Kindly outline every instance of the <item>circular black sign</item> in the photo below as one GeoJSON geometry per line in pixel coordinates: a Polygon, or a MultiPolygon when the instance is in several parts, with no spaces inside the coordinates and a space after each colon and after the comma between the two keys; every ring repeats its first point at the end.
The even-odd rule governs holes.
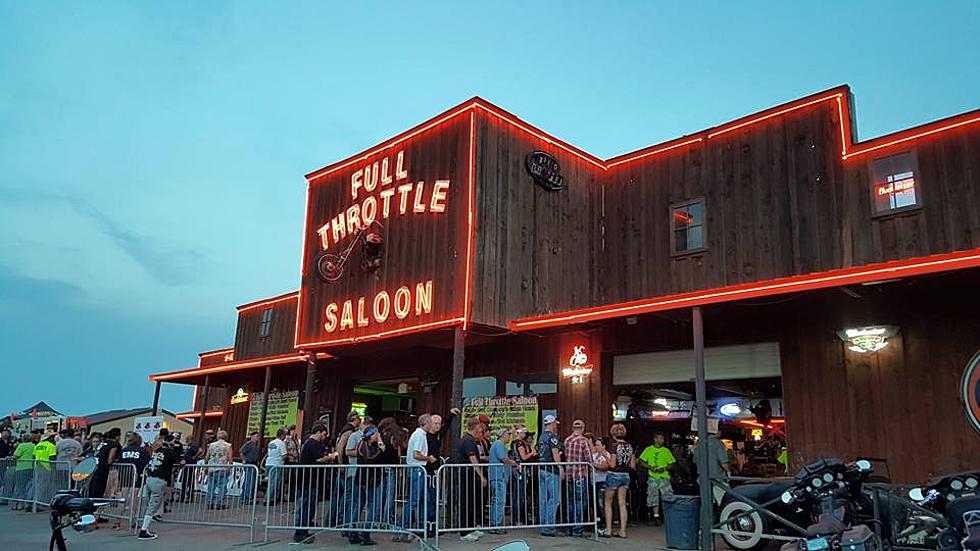
{"type": "Polygon", "coordinates": [[[961,395],[966,411],[967,417],[970,423],[976,430],[980,431],[980,351],[972,357],[968,363],[961,382],[961,395]]]}
{"type": "Polygon", "coordinates": [[[525,163],[528,172],[536,184],[549,191],[560,191],[563,187],[563,178],[561,174],[561,168],[557,159],[548,153],[541,151],[533,151],[526,156],[525,163]]]}

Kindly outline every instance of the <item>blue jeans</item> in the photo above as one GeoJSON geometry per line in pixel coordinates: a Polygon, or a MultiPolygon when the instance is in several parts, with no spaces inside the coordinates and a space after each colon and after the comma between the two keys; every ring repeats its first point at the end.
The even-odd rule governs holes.
{"type": "Polygon", "coordinates": [[[503,525],[505,506],[507,495],[508,476],[503,475],[498,478],[490,481],[490,525],[495,527],[503,525]]]}
{"type": "Polygon", "coordinates": [[[540,533],[546,535],[554,535],[556,532],[555,528],[557,511],[560,499],[560,494],[561,482],[558,473],[547,470],[550,467],[542,467],[538,474],[539,482],[539,522],[542,526],[540,533]]]}
{"type": "Polygon", "coordinates": [[[267,497],[267,502],[271,503],[277,501],[281,496],[280,487],[282,471],[282,468],[278,466],[270,466],[268,469],[268,474],[267,489],[266,493],[267,497]]]}
{"type": "Polygon", "coordinates": [[[527,478],[529,473],[516,470],[513,474],[512,488],[510,497],[511,501],[511,507],[512,523],[516,525],[527,524],[531,523],[525,518],[526,506],[526,498],[527,478]]]}
{"type": "Polygon", "coordinates": [[[345,497],[347,492],[346,481],[346,476],[343,472],[338,470],[333,473],[334,478],[331,482],[331,495],[329,511],[324,522],[325,526],[330,527],[336,527],[340,525],[342,517],[341,506],[345,501],[345,497]]]}
{"type": "Polygon", "coordinates": [[[381,512],[381,521],[390,524],[395,524],[396,520],[394,514],[395,492],[395,481],[393,469],[389,468],[385,468],[382,473],[381,478],[380,496],[382,501],[381,512]]]}
{"type": "MultiPolygon", "coordinates": [[[[297,498],[294,519],[295,524],[299,527],[310,526],[314,520],[318,498],[318,492],[316,488],[306,488],[300,489],[297,498]]],[[[310,532],[305,528],[299,528],[295,531],[294,540],[302,539],[308,537],[310,532]]]]}
{"type": "Polygon", "coordinates": [[[356,524],[358,522],[363,500],[362,494],[363,490],[356,476],[345,476],[345,503],[342,503],[342,509],[340,522],[341,526],[348,526],[356,524]]]}
{"type": "Polygon", "coordinates": [[[380,480],[370,482],[374,483],[365,487],[363,491],[364,493],[366,513],[366,521],[369,528],[383,528],[380,524],[385,521],[382,517],[384,488],[382,482],[380,480]]]}
{"type": "Polygon", "coordinates": [[[427,477],[425,471],[421,468],[411,468],[408,473],[409,481],[409,497],[403,509],[401,527],[405,530],[421,530],[424,524],[422,518],[423,512],[423,499],[427,498],[428,484],[427,477]]]}
{"type": "Polygon", "coordinates": [[[600,525],[604,525],[604,493],[606,486],[605,481],[596,481],[595,486],[596,506],[597,518],[600,525]]]}
{"type": "Polygon", "coordinates": [[[244,472],[244,476],[242,492],[240,499],[240,503],[250,502],[255,496],[256,472],[249,465],[243,468],[244,472]]]}
{"type": "Polygon", "coordinates": [[[208,473],[208,481],[206,497],[205,503],[209,506],[220,505],[224,505],[225,503],[227,489],[228,471],[223,469],[219,471],[213,471],[208,473]]]}
{"type": "MultiPolygon", "coordinates": [[[[585,521],[585,515],[588,508],[588,480],[584,478],[578,478],[569,481],[569,485],[570,495],[568,496],[569,516],[569,522],[573,524],[583,524],[585,521]]],[[[570,528],[573,535],[580,535],[583,531],[582,525],[570,528]]]]}

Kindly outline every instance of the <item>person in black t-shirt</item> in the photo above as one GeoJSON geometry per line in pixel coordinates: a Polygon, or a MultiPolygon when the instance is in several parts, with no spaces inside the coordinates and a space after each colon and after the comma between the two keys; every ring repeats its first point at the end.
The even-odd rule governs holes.
{"type": "Polygon", "coordinates": [[[476,542],[482,534],[475,528],[483,526],[483,516],[484,490],[487,484],[487,480],[483,467],[480,467],[480,450],[479,441],[485,433],[485,425],[480,422],[478,418],[469,418],[466,423],[467,432],[460,440],[456,448],[453,459],[454,463],[472,465],[472,467],[455,469],[454,474],[457,483],[458,523],[457,527],[465,529],[460,532],[460,536],[463,541],[476,542]]]}
{"type": "Polygon", "coordinates": [[[154,539],[158,536],[148,531],[152,521],[159,516],[164,507],[164,493],[173,475],[173,469],[181,460],[180,452],[173,446],[173,439],[172,435],[166,435],[162,444],[155,449],[145,469],[145,488],[148,495],[148,503],[146,513],[142,522],[141,530],[137,538],[141,540],[154,539]]]}
{"type": "MultiPolygon", "coordinates": [[[[313,484],[313,476],[303,476],[297,473],[301,482],[297,489],[298,494],[294,521],[299,528],[294,532],[294,542],[312,543],[313,537],[305,527],[311,526],[314,520],[316,504],[319,498],[318,492],[319,488],[313,484]]],[[[329,452],[327,441],[328,431],[324,425],[317,423],[311,428],[311,434],[303,444],[300,452],[299,463],[303,465],[315,465],[333,462],[337,460],[337,452],[329,452]]]]}
{"type": "Polygon", "coordinates": [[[121,449],[119,459],[115,462],[118,464],[131,464],[135,467],[134,471],[137,485],[139,485],[140,475],[145,470],[147,465],[150,461],[150,453],[144,445],[140,435],[133,433],[130,437],[126,447],[121,449]]]}
{"type": "Polygon", "coordinates": [[[113,428],[106,432],[101,442],[95,452],[99,464],[90,479],[89,484],[89,497],[94,498],[105,497],[106,486],[108,481],[110,467],[119,457],[121,447],[119,441],[121,434],[120,428],[113,428]]]}

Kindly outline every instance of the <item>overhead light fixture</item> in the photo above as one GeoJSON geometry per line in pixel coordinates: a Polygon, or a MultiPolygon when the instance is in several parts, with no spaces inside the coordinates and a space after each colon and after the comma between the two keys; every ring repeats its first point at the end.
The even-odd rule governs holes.
{"type": "Polygon", "coordinates": [[[736,402],[729,402],[722,404],[719,408],[719,414],[729,418],[733,418],[739,415],[742,411],[740,405],[736,402]]]}
{"type": "Polygon", "coordinates": [[[887,339],[895,336],[898,331],[898,327],[894,326],[866,326],[866,327],[846,329],[837,332],[838,337],[847,344],[849,349],[855,352],[862,353],[876,352],[886,347],[888,343],[887,339]]]}

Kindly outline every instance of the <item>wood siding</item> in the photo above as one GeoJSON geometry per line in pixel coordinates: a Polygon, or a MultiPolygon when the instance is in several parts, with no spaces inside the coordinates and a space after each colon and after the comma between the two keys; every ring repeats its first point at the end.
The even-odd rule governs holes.
{"type": "Polygon", "coordinates": [[[295,353],[294,342],[295,321],[297,302],[295,298],[271,304],[267,308],[272,308],[272,318],[269,336],[260,337],[261,323],[263,312],[267,307],[261,307],[252,308],[239,312],[238,322],[235,343],[235,361],[239,361],[278,355],[295,353]]]}
{"type": "Polygon", "coordinates": [[[593,302],[597,265],[594,261],[601,245],[597,201],[601,194],[596,167],[558,147],[517,131],[499,118],[482,113],[477,118],[477,237],[472,319],[477,323],[505,327],[511,319],[558,310],[589,306],[593,302]],[[546,151],[560,162],[565,187],[562,191],[548,191],[533,182],[525,167],[525,156],[535,150],[546,151]]]}

